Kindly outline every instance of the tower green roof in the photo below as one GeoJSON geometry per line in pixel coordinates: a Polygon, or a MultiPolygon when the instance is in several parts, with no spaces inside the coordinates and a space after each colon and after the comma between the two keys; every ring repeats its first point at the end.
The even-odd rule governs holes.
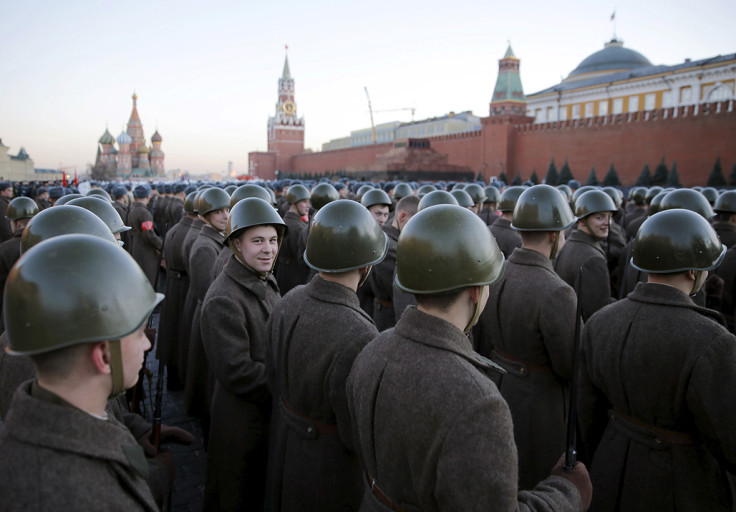
{"type": "Polygon", "coordinates": [[[499,71],[491,103],[496,103],[508,101],[522,102],[526,102],[526,99],[521,82],[519,71],[519,59],[515,57],[509,43],[508,48],[503,58],[499,60],[499,71]]]}

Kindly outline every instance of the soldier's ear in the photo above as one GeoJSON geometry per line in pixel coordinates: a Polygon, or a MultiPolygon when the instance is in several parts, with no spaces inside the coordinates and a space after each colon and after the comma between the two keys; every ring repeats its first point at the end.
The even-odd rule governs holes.
{"type": "Polygon", "coordinates": [[[91,352],[91,359],[95,367],[100,373],[107,374],[111,374],[111,359],[109,346],[108,342],[98,342],[93,344],[91,352]]]}

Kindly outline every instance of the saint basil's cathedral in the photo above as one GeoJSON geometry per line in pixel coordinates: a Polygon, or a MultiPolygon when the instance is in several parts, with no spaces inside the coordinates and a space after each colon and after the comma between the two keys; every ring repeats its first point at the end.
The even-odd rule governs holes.
{"type": "Polygon", "coordinates": [[[143,127],[137,109],[137,96],[134,92],[133,97],[133,108],[127,125],[127,129],[114,138],[107,128],[98,141],[98,146],[95,167],[102,167],[121,178],[143,178],[164,176],[165,172],[164,163],[164,154],[161,148],[162,138],[157,129],[151,138],[151,147],[147,146],[143,131],[143,127]]]}

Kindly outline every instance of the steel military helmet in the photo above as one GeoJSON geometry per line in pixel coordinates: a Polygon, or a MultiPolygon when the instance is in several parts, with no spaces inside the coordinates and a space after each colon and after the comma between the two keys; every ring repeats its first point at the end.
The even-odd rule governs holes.
{"type": "Polygon", "coordinates": [[[268,191],[264,188],[258,185],[250,184],[251,183],[242,185],[233,191],[230,197],[230,201],[229,205],[232,209],[236,203],[246,198],[254,197],[259,198],[271,204],[271,197],[268,191]]]}
{"type": "Polygon", "coordinates": [[[576,204],[577,199],[583,194],[586,192],[593,190],[598,190],[598,188],[593,186],[587,185],[577,189],[573,192],[572,199],[573,204],[576,204]]]}
{"type": "Polygon", "coordinates": [[[648,217],[653,215],[661,210],[661,202],[665,196],[670,192],[664,190],[660,192],[652,199],[647,211],[648,217]]]}
{"type": "Polygon", "coordinates": [[[203,217],[207,214],[221,209],[230,207],[230,195],[222,189],[213,187],[203,191],[199,199],[199,205],[198,214],[203,217]]]}
{"type": "Polygon", "coordinates": [[[707,271],[716,268],[724,258],[726,249],[710,224],[702,215],[687,209],[672,209],[657,213],[644,221],[639,229],[633,243],[631,265],[638,270],[649,273],[674,273],[695,270],[707,271]]]}
{"type": "Polygon", "coordinates": [[[577,220],[565,199],[556,188],[545,184],[539,184],[526,189],[518,199],[514,211],[511,227],[519,231],[564,231],[571,227],[577,220]]]}
{"type": "Polygon", "coordinates": [[[238,188],[236,185],[229,185],[224,188],[224,189],[228,194],[232,196],[233,192],[238,188]]]}
{"type": "Polygon", "coordinates": [[[394,200],[398,201],[404,197],[408,196],[413,195],[413,190],[409,184],[405,183],[399,183],[394,189],[393,194],[394,200]]]}
{"type": "Polygon", "coordinates": [[[320,209],[330,202],[340,199],[339,193],[335,187],[330,183],[323,182],[318,184],[312,189],[310,199],[311,206],[316,210],[320,209]]]}
{"type": "Polygon", "coordinates": [[[21,254],[25,254],[30,249],[44,240],[67,234],[87,234],[102,238],[118,246],[117,241],[108,227],[97,215],[83,208],[77,206],[63,205],[58,207],[48,208],[40,212],[29,221],[21,236],[21,254]]]}
{"type": "Polygon", "coordinates": [[[390,198],[384,190],[375,188],[368,191],[363,195],[361,199],[361,203],[364,207],[368,208],[375,205],[385,205],[391,207],[392,203],[390,198]]]}
{"type": "Polygon", "coordinates": [[[58,199],[54,204],[54,206],[60,206],[64,205],[70,201],[75,199],[77,198],[86,197],[81,194],[66,194],[58,199]]]}
{"type": "Polygon", "coordinates": [[[487,198],[485,190],[478,183],[472,183],[467,185],[464,189],[470,196],[475,204],[481,203],[485,202],[487,198]]]}
{"type": "Polygon", "coordinates": [[[457,199],[449,192],[442,190],[432,190],[421,198],[417,207],[417,212],[433,206],[444,204],[453,205],[458,205],[457,199]]]}
{"type": "Polygon", "coordinates": [[[108,193],[105,190],[101,189],[91,189],[87,192],[86,196],[93,196],[98,197],[110,203],[112,203],[112,199],[108,193]]]}
{"type": "Polygon", "coordinates": [[[485,203],[497,203],[500,201],[501,193],[497,187],[491,185],[486,187],[484,191],[486,195],[485,203]]]}
{"type": "Polygon", "coordinates": [[[395,282],[398,288],[411,294],[438,294],[473,286],[483,286],[495,282],[502,276],[505,263],[503,255],[485,223],[473,211],[453,205],[439,205],[420,211],[411,218],[401,231],[397,247],[397,271],[395,282]]]}
{"type": "Polygon", "coordinates": [[[660,206],[661,211],[672,209],[684,209],[693,211],[708,219],[712,218],[715,214],[709,202],[701,193],[691,189],[678,189],[668,193],[661,201],[660,206]]]}
{"type": "Polygon", "coordinates": [[[75,199],[66,204],[70,206],[77,206],[90,211],[99,217],[108,227],[113,234],[117,234],[132,229],[124,224],[119,214],[112,205],[103,199],[99,199],[94,195],[75,199]]]}
{"type": "Polygon", "coordinates": [[[526,188],[521,186],[512,186],[507,188],[501,195],[500,201],[498,206],[498,210],[502,212],[513,212],[517,201],[526,188]]]}
{"type": "Polygon", "coordinates": [[[157,304],[163,299],[163,295],[155,293],[144,273],[132,257],[118,246],[91,235],[81,234],[67,234],[43,242],[19,260],[8,276],[4,298],[4,312],[10,350],[17,355],[35,355],[74,345],[91,342],[118,340],[136,331],[148,318],[157,304]]]}
{"type": "Polygon", "coordinates": [[[286,197],[289,204],[295,204],[303,200],[310,200],[310,192],[305,186],[300,184],[296,184],[289,187],[286,197]]]}
{"type": "Polygon", "coordinates": [[[233,207],[228,218],[226,233],[226,241],[238,236],[248,228],[261,225],[272,225],[275,227],[279,237],[279,242],[283,239],[288,229],[286,225],[276,210],[266,201],[262,199],[254,197],[249,197],[241,200],[233,207]]]}
{"type": "Polygon", "coordinates": [[[572,199],[573,193],[572,189],[567,185],[563,184],[555,186],[557,187],[555,188],[561,193],[568,203],[571,203],[572,199]]]}
{"type": "Polygon", "coordinates": [[[355,201],[343,199],[331,202],[316,213],[308,236],[304,259],[308,266],[317,271],[330,272],[345,272],[377,264],[383,260],[388,250],[388,238],[367,208],[355,201]]]}
{"type": "Polygon", "coordinates": [[[699,191],[708,201],[712,206],[714,206],[719,196],[718,190],[713,187],[706,187],[699,191]]]}
{"type": "Polygon", "coordinates": [[[38,206],[34,200],[24,196],[20,196],[11,200],[6,210],[6,217],[11,220],[16,220],[30,218],[36,215],[39,211],[38,206]]]}
{"type": "Polygon", "coordinates": [[[194,191],[188,194],[185,199],[184,204],[184,210],[186,214],[191,214],[196,213],[194,206],[194,200],[198,192],[194,191]]]}
{"type": "Polygon", "coordinates": [[[649,188],[646,192],[645,197],[645,202],[648,206],[651,202],[656,195],[663,191],[663,187],[658,186],[654,186],[649,188]]]}
{"type": "Polygon", "coordinates": [[[736,190],[729,190],[720,194],[718,198],[715,203],[714,211],[718,213],[736,213],[736,190]]]}
{"type": "Polygon", "coordinates": [[[417,192],[418,193],[416,194],[421,196],[426,195],[433,191],[438,190],[434,185],[429,184],[425,184],[418,188],[417,192]]]}
{"type": "Polygon", "coordinates": [[[599,212],[609,212],[613,213],[617,211],[617,208],[610,196],[601,190],[589,190],[578,197],[575,203],[575,215],[580,219],[599,212]]]}
{"type": "Polygon", "coordinates": [[[472,197],[468,193],[465,189],[460,189],[454,188],[450,193],[456,200],[459,206],[464,208],[473,207],[475,203],[472,197]]]}
{"type": "Polygon", "coordinates": [[[602,187],[602,191],[609,195],[613,201],[618,210],[621,206],[623,201],[622,197],[619,193],[619,190],[613,187],[608,186],[603,188],[602,187]]]}
{"type": "Polygon", "coordinates": [[[630,200],[634,201],[635,204],[641,206],[645,204],[646,198],[647,189],[644,187],[635,187],[630,190],[629,197],[630,200]]]}

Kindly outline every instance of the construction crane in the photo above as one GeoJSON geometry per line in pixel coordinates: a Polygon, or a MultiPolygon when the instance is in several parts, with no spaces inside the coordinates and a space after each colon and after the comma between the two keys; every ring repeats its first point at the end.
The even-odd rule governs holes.
{"type": "Polygon", "coordinates": [[[376,144],[377,142],[375,126],[373,117],[373,113],[372,109],[371,102],[368,91],[367,86],[364,86],[364,88],[367,98],[369,108],[371,123],[372,133],[373,143],[376,144]]]}

